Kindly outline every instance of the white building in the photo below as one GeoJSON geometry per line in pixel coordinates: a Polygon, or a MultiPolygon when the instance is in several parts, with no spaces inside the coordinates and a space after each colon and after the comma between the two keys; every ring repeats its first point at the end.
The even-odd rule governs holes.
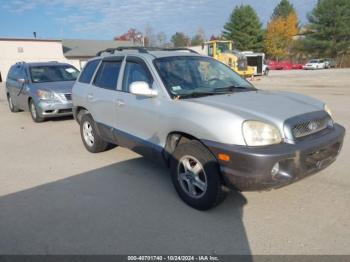
{"type": "Polygon", "coordinates": [[[126,41],[90,40],[68,40],[21,38],[0,38],[0,80],[5,81],[10,67],[17,62],[44,62],[53,61],[69,63],[79,69],[81,69],[87,60],[95,56],[98,51],[108,48],[112,48],[122,46],[131,46],[133,43],[126,41]]]}

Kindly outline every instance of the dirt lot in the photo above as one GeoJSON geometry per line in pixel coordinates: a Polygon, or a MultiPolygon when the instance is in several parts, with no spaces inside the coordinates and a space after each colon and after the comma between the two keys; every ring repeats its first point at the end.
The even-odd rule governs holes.
{"type": "MultiPolygon", "coordinates": [[[[77,123],[71,119],[49,121],[35,125],[27,112],[9,113],[4,95],[4,87],[0,86],[0,247],[0,253],[5,254],[165,254],[343,254],[350,254],[350,189],[350,141],[347,135],[342,153],[336,163],[321,173],[288,187],[269,192],[257,193],[231,194],[221,206],[208,212],[200,212],[190,208],[181,202],[173,189],[167,170],[147,161],[126,149],[118,148],[96,155],[88,153],[82,144],[77,123]]],[[[306,71],[272,72],[269,77],[255,81],[256,86],[267,90],[278,89],[298,92],[313,96],[327,102],[332,109],[336,120],[350,130],[350,70],[328,70],[324,71],[306,71]]]]}

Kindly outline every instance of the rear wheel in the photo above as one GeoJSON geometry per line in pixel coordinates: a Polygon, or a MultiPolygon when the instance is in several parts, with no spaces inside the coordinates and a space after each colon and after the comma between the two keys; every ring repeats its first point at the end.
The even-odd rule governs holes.
{"type": "Polygon", "coordinates": [[[226,194],[222,189],[222,180],[218,164],[215,158],[199,141],[194,140],[187,143],[181,144],[174,151],[170,164],[172,179],[172,181],[177,192],[180,197],[184,202],[193,207],[200,210],[207,210],[221,203],[225,198],[226,194]]]}
{"type": "Polygon", "coordinates": [[[10,111],[13,112],[18,112],[19,110],[19,108],[18,108],[14,105],[11,97],[10,94],[7,94],[7,98],[10,111]]]}
{"type": "Polygon", "coordinates": [[[80,124],[80,131],[82,140],[85,147],[89,152],[93,153],[97,153],[105,151],[109,148],[109,143],[103,140],[99,135],[97,131],[96,125],[91,115],[89,114],[84,114],[81,119],[80,124]]]}
{"type": "Polygon", "coordinates": [[[41,117],[37,107],[32,99],[29,102],[29,110],[31,114],[31,116],[34,122],[39,123],[44,121],[45,119],[42,117],[41,117]]]}

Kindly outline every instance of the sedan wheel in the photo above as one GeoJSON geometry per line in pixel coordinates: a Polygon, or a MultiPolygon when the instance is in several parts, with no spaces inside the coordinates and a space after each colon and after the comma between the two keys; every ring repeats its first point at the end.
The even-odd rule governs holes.
{"type": "Polygon", "coordinates": [[[11,96],[8,94],[7,96],[9,108],[11,112],[17,112],[20,110],[15,106],[14,106],[11,96]]]}
{"type": "Polygon", "coordinates": [[[38,122],[36,123],[43,122],[44,120],[44,118],[40,116],[39,112],[38,111],[37,107],[34,102],[33,100],[30,100],[29,104],[29,108],[31,115],[32,118],[34,122],[38,122]]]}

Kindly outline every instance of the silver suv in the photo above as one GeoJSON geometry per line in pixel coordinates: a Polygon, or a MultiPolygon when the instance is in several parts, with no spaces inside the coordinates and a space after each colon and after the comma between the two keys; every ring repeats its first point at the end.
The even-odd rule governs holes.
{"type": "Polygon", "coordinates": [[[211,58],[188,51],[178,50],[162,50],[138,48],[121,48],[107,50],[88,62],[73,88],[73,113],[80,126],[82,140],[87,150],[94,153],[106,150],[113,144],[129,148],[156,161],[162,161],[170,168],[172,180],[176,190],[183,201],[197,209],[206,210],[220,203],[230,189],[243,191],[264,190],[285,186],[324,169],[335,160],[341,148],[345,132],[344,128],[333,121],[329,108],[322,102],[307,96],[286,92],[272,92],[258,90],[248,82],[240,77],[225,65],[211,58]]]}

